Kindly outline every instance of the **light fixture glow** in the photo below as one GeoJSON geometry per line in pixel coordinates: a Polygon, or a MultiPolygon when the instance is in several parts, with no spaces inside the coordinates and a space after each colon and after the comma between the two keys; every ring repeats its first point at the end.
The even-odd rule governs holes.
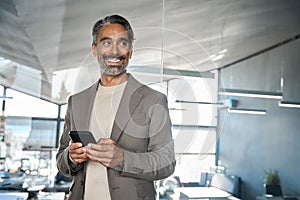
{"type": "Polygon", "coordinates": [[[219,102],[214,102],[216,103],[212,102],[202,102],[198,101],[200,102],[195,101],[191,101],[179,100],[174,101],[177,103],[184,103],[199,104],[206,104],[219,105],[223,105],[223,104],[219,102]]]}
{"type": "Polygon", "coordinates": [[[221,60],[224,56],[224,54],[220,54],[218,55],[214,55],[210,56],[211,60],[214,61],[221,60]]]}
{"type": "Polygon", "coordinates": [[[225,55],[228,51],[227,49],[222,49],[222,50],[217,53],[218,54],[213,54],[209,56],[212,61],[214,61],[221,60],[225,55]]]}
{"type": "Polygon", "coordinates": [[[294,102],[281,101],[277,104],[281,107],[296,108],[300,108],[300,103],[294,102]]]}
{"type": "Polygon", "coordinates": [[[224,49],[220,51],[219,54],[223,54],[228,52],[228,49],[224,49]]]}
{"type": "Polygon", "coordinates": [[[227,89],[221,89],[221,92],[220,90],[219,95],[234,96],[246,97],[259,98],[276,99],[282,99],[282,94],[278,92],[265,92],[259,91],[245,90],[227,89]]]}
{"type": "Polygon", "coordinates": [[[227,111],[231,113],[247,114],[253,114],[260,115],[264,115],[266,114],[266,110],[249,109],[242,109],[232,108],[228,108],[227,111]]]}

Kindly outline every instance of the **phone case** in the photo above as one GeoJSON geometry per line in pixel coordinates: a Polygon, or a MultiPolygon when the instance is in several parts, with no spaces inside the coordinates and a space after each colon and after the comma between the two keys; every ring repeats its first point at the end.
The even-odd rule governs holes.
{"type": "Polygon", "coordinates": [[[72,139],[73,142],[80,142],[85,146],[86,146],[90,143],[97,143],[92,133],[88,131],[70,131],[70,133],[69,134],[72,139]]]}

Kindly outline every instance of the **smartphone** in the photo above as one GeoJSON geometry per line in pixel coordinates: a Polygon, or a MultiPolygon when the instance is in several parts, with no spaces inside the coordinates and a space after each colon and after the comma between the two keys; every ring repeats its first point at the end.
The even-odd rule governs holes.
{"type": "Polygon", "coordinates": [[[85,146],[86,146],[90,143],[97,143],[92,133],[88,131],[70,131],[69,134],[72,139],[73,142],[79,142],[83,144],[85,146]]]}

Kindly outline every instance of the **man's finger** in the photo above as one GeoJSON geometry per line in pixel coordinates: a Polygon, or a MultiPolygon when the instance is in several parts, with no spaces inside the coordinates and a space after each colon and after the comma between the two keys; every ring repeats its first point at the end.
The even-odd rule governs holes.
{"type": "Polygon", "coordinates": [[[81,143],[71,143],[70,148],[71,150],[79,148],[80,148],[84,145],[81,143]]]}
{"type": "Polygon", "coordinates": [[[101,138],[98,143],[99,144],[115,144],[116,142],[110,138],[101,138]]]}

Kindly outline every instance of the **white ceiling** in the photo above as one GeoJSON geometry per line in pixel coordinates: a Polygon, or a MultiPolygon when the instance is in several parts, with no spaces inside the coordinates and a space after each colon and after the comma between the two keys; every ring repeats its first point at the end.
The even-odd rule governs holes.
{"type": "Polygon", "coordinates": [[[56,98],[61,88],[61,83],[65,81],[66,88],[75,87],[80,88],[92,82],[97,66],[90,53],[91,37],[91,28],[98,19],[110,14],[119,14],[125,16],[131,23],[135,30],[136,38],[133,58],[130,65],[139,72],[144,72],[141,76],[144,82],[156,81],[154,77],[148,75],[149,68],[162,67],[169,69],[202,72],[206,72],[223,67],[292,38],[300,34],[300,0],[167,0],[163,1],[143,0],[112,0],[108,1],[98,0],[53,0],[49,1],[37,0],[0,0],[0,57],[5,58],[0,60],[0,83],[5,86],[58,103],[66,103],[66,97],[56,98]],[[224,49],[228,50],[219,61],[212,61],[209,56],[220,53],[224,49]],[[82,80],[86,73],[90,75],[89,80],[82,80]],[[60,82],[59,87],[56,82],[60,82]]]}

